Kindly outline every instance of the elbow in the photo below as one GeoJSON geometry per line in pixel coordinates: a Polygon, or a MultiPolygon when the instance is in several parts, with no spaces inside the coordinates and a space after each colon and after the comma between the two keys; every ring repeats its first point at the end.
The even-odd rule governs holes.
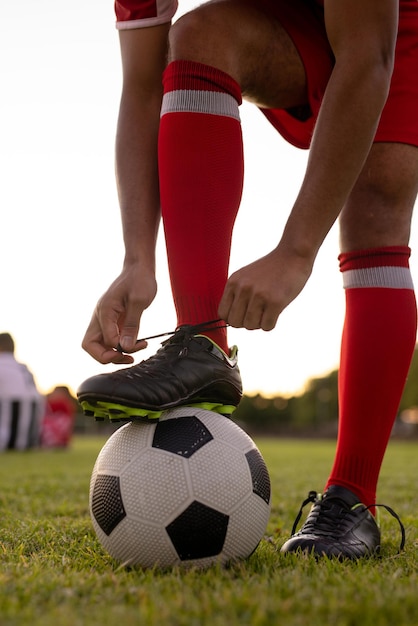
{"type": "Polygon", "coordinates": [[[395,61],[395,41],[392,45],[385,47],[372,57],[371,63],[374,67],[374,70],[377,74],[379,80],[388,92],[390,87],[395,61]]]}
{"type": "Polygon", "coordinates": [[[371,63],[369,67],[366,70],[366,78],[369,82],[371,87],[376,91],[376,96],[380,95],[383,103],[385,102],[388,96],[390,87],[394,65],[394,58],[390,59],[384,59],[371,63]]]}
{"type": "Polygon", "coordinates": [[[370,98],[383,107],[389,92],[394,65],[394,51],[390,50],[373,51],[358,55],[354,64],[352,55],[347,58],[341,58],[336,60],[336,66],[347,78],[353,89],[358,92],[363,89],[368,93],[370,98]]]}

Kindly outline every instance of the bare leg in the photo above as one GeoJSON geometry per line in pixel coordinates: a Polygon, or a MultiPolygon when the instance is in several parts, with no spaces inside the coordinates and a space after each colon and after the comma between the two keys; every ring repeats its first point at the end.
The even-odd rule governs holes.
{"type": "Polygon", "coordinates": [[[408,245],[410,232],[412,213],[418,190],[418,148],[406,144],[380,143],[374,145],[361,174],[340,216],[341,244],[342,252],[356,249],[395,245],[408,245]]]}
{"type": "MultiPolygon", "coordinates": [[[[161,202],[173,296],[176,308],[178,325],[197,324],[219,317],[218,308],[227,280],[232,231],[241,198],[243,175],[243,150],[238,108],[243,95],[261,104],[290,106],[305,102],[305,75],[303,65],[293,44],[277,20],[261,11],[254,3],[221,0],[206,4],[183,17],[171,28],[169,64],[164,75],[164,96],[160,129],[159,154],[161,202]]],[[[216,328],[205,333],[228,353],[226,330],[216,328]]]]}
{"type": "Polygon", "coordinates": [[[415,298],[408,260],[410,251],[408,245],[411,216],[418,184],[418,150],[410,146],[394,144],[375,144],[341,217],[341,239],[343,252],[340,256],[340,266],[346,291],[346,315],[342,340],[339,379],[339,434],[334,464],[322,496],[312,493],[310,499],[314,505],[304,525],[281,548],[282,552],[309,551],[319,555],[357,558],[375,554],[380,545],[380,531],[372,516],[380,470],[398,408],[416,341],[417,315],[415,298]]]}
{"type": "Polygon", "coordinates": [[[381,465],[397,412],[416,341],[416,304],[408,263],[409,251],[408,244],[412,211],[418,188],[418,149],[409,145],[393,144],[375,144],[359,179],[341,216],[341,243],[343,253],[340,258],[346,295],[346,316],[342,344],[339,386],[340,414],[339,435],[335,461],[328,484],[336,484],[354,491],[361,500],[369,505],[375,502],[377,483],[381,465]]]}
{"type": "Polygon", "coordinates": [[[256,2],[232,0],[218,0],[208,3],[185,15],[171,28],[169,61],[178,59],[191,60],[218,68],[231,76],[240,85],[243,97],[261,106],[271,108],[285,108],[305,104],[307,100],[305,71],[299,55],[291,39],[278,21],[258,8],[256,2]]]}

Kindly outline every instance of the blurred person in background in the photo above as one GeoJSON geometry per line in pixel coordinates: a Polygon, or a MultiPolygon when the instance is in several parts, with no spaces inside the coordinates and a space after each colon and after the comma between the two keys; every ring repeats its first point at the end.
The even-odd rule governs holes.
{"type": "Polygon", "coordinates": [[[33,375],[26,365],[18,361],[15,357],[15,343],[13,338],[8,332],[0,333],[0,451],[9,450],[23,450],[35,447],[39,445],[40,426],[43,415],[45,400],[43,396],[38,390],[33,375]]]}
{"type": "Polygon", "coordinates": [[[46,397],[45,415],[42,421],[41,436],[41,446],[44,448],[66,448],[70,443],[72,438],[74,427],[74,423],[77,411],[77,402],[72,396],[67,386],[63,385],[59,385],[54,388],[46,397]]]}

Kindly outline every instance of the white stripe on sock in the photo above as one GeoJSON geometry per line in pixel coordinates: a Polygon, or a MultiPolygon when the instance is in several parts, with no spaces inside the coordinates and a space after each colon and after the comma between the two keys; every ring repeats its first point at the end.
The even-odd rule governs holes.
{"type": "Polygon", "coordinates": [[[201,90],[176,90],[164,94],[162,103],[161,116],[167,113],[178,112],[196,112],[200,113],[218,115],[230,117],[240,121],[238,104],[234,97],[226,93],[201,90]]]}
{"type": "Polygon", "coordinates": [[[345,289],[354,288],[377,287],[383,288],[406,289],[414,289],[411,273],[409,268],[394,266],[379,266],[377,267],[365,268],[361,269],[349,270],[343,272],[343,286],[345,289]]]}

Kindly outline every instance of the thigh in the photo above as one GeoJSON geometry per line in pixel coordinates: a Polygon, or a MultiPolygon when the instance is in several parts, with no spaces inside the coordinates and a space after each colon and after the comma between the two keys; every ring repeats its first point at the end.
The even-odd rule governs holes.
{"type": "Polygon", "coordinates": [[[351,193],[340,217],[341,250],[345,251],[383,246],[408,245],[409,241],[412,214],[418,191],[418,148],[412,145],[397,143],[375,143],[358,180],[351,193]]]}
{"type": "Polygon", "coordinates": [[[323,10],[314,0],[212,0],[189,13],[174,24],[170,34],[170,53],[169,60],[182,59],[192,60],[216,67],[231,75],[240,85],[244,98],[258,105],[265,116],[287,141],[300,148],[308,148],[326,87],[333,68],[334,60],[325,29],[323,10]]]}
{"type": "Polygon", "coordinates": [[[278,19],[262,3],[255,0],[213,0],[195,9],[178,20],[171,28],[169,60],[182,59],[191,60],[216,67],[229,74],[239,83],[244,98],[264,107],[289,107],[302,105],[307,102],[306,77],[303,63],[294,43],[278,19]]]}

